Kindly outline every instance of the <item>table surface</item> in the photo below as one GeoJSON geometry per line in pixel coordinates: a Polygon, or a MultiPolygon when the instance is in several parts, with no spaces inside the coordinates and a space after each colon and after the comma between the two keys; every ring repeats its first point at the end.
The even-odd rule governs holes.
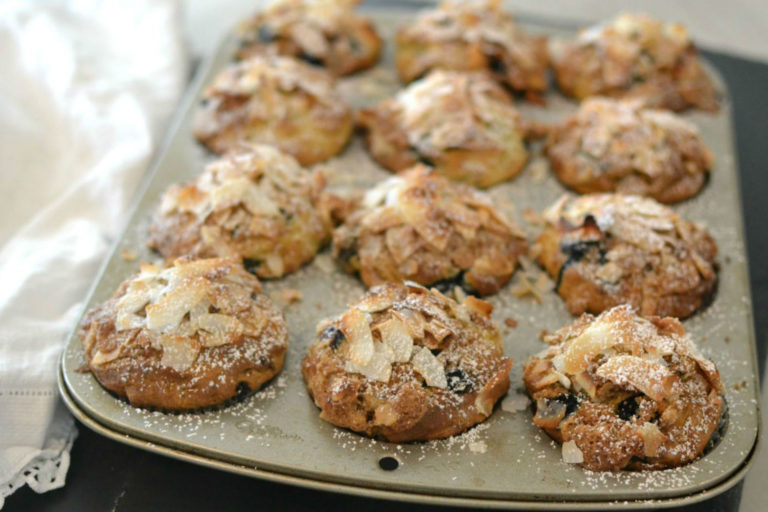
{"type": "MultiPolygon", "coordinates": [[[[65,488],[38,495],[26,487],[7,498],[4,510],[9,512],[36,510],[76,511],[135,510],[149,511],[174,509],[190,511],[229,510],[255,506],[281,510],[324,510],[363,507],[367,510],[391,510],[392,502],[347,496],[287,486],[248,478],[193,465],[139,450],[102,437],[80,426],[80,435],[73,448],[69,474],[65,488]]],[[[768,65],[717,53],[708,53],[708,57],[724,76],[733,97],[737,144],[747,236],[760,372],[764,377],[768,339],[768,266],[762,264],[768,257],[768,232],[760,221],[766,218],[763,202],[768,195],[768,175],[761,164],[768,155],[764,119],[768,119],[768,98],[765,94],[765,86],[768,82],[768,65]]],[[[744,482],[712,500],[678,510],[733,510],[752,511],[765,510],[765,499],[768,495],[763,483],[768,475],[768,458],[764,449],[744,482]]],[[[405,512],[413,510],[452,509],[398,503],[397,508],[405,512]]],[[[763,398],[763,417],[765,426],[767,404],[763,398]]]]}

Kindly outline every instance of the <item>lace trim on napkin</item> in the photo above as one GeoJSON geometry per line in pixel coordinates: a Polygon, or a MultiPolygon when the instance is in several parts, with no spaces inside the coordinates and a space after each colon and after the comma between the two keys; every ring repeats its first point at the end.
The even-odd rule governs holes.
{"type": "Polygon", "coordinates": [[[0,485],[0,510],[4,506],[5,498],[10,495],[25,484],[38,493],[42,493],[61,487],[65,484],[65,480],[70,461],[70,452],[74,441],[77,436],[77,431],[71,417],[66,417],[63,425],[46,440],[46,446],[34,457],[10,481],[0,485]]]}

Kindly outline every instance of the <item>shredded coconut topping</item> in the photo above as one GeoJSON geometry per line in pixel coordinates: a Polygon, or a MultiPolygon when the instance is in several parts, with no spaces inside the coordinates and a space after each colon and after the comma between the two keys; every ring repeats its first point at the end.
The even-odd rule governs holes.
{"type": "Polygon", "coordinates": [[[395,100],[386,102],[396,111],[402,113],[402,123],[410,144],[426,154],[453,147],[470,147],[479,149],[504,145],[512,133],[522,137],[519,115],[508,96],[498,84],[487,73],[463,73],[436,70],[425,78],[414,82],[396,96],[395,100]]]}
{"type": "Polygon", "coordinates": [[[596,317],[586,315],[546,338],[552,345],[526,363],[524,379],[529,392],[537,403],[535,423],[549,430],[557,430],[563,441],[563,458],[566,462],[582,463],[591,469],[619,469],[635,463],[641,467],[663,467],[685,464],[700,454],[719,423],[724,389],[713,363],[703,358],[677,319],[656,317],[648,319],[636,315],[631,306],[614,307],[596,317]]]}

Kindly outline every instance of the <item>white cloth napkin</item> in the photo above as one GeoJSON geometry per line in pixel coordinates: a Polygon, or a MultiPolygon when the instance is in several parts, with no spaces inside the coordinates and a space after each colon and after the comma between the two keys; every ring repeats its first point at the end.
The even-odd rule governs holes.
{"type": "Polygon", "coordinates": [[[38,492],[62,486],[69,461],[69,451],[76,434],[74,422],[58,399],[56,388],[57,361],[66,336],[81,310],[86,293],[105,252],[124,223],[126,210],[184,86],[187,75],[178,4],[175,0],[38,0],[34,2],[0,2],[0,220],[0,509],[8,495],[25,483],[38,492]]]}

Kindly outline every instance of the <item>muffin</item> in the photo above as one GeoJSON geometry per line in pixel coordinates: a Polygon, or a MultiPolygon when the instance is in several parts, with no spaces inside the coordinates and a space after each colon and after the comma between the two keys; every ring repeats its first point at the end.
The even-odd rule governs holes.
{"type": "Polygon", "coordinates": [[[470,293],[483,295],[495,293],[510,279],[518,263],[519,256],[527,251],[527,242],[519,227],[498,211],[490,197],[465,185],[454,183],[437,175],[425,166],[417,166],[400,176],[388,179],[369,191],[359,205],[333,233],[333,255],[349,273],[358,273],[365,284],[370,287],[383,283],[407,280],[447,290],[458,284],[470,293]]]}
{"type": "Polygon", "coordinates": [[[139,273],[121,284],[111,299],[91,309],[86,315],[79,329],[79,336],[84,346],[87,366],[102,386],[136,406],[169,411],[182,411],[215,406],[249,390],[256,390],[280,371],[288,345],[288,333],[282,313],[262,294],[258,279],[244,270],[239,263],[223,258],[191,261],[179,260],[165,268],[143,263],[139,273]]]}
{"type": "Polygon", "coordinates": [[[443,1],[437,8],[422,12],[412,23],[398,31],[396,38],[396,66],[400,77],[405,83],[421,77],[429,71],[437,68],[461,71],[488,70],[495,78],[515,91],[538,95],[546,90],[548,59],[546,38],[542,36],[530,36],[516,25],[512,16],[502,10],[498,0],[482,1],[443,1]]]}
{"type": "Polygon", "coordinates": [[[492,413],[495,402],[507,391],[512,360],[503,356],[502,338],[490,318],[492,306],[469,295],[459,303],[437,291],[409,284],[387,284],[372,289],[341,316],[321,322],[318,326],[318,339],[310,348],[302,364],[302,372],[310,394],[321,411],[321,418],[337,426],[347,428],[365,435],[395,442],[420,441],[450,437],[484,420],[492,413]]]}
{"type": "Polygon", "coordinates": [[[556,282],[556,289],[573,315],[587,312],[596,314],[620,304],[629,303],[644,316],[653,315],[685,318],[708,304],[715,290],[717,245],[705,229],[677,216],[673,211],[649,198],[616,194],[596,194],[571,198],[566,195],[544,213],[545,227],[532,250],[538,261],[556,282]]]}
{"type": "Polygon", "coordinates": [[[199,258],[218,257],[242,258],[248,269],[263,278],[276,278],[295,271],[314,258],[315,254],[329,241],[332,227],[324,191],[325,182],[322,173],[308,171],[299,166],[295,159],[270,146],[242,146],[209,165],[193,183],[172,185],[164,194],[151,226],[148,246],[169,260],[182,256],[199,258]]]}
{"type": "Polygon", "coordinates": [[[697,194],[706,182],[713,164],[713,155],[701,138],[695,125],[668,111],[644,108],[639,100],[616,100],[605,98],[589,98],[583,102],[577,112],[550,130],[545,152],[557,177],[563,184],[579,193],[613,192],[649,196],[663,203],[679,202],[697,194]]]}
{"type": "Polygon", "coordinates": [[[485,72],[466,73],[438,70],[413,83],[393,98],[360,112],[358,122],[364,133],[368,149],[375,160],[392,172],[400,172],[420,162],[435,167],[436,172],[453,180],[484,188],[512,178],[522,170],[528,156],[524,141],[524,128],[510,96],[485,72]]]}
{"type": "Polygon", "coordinates": [[[335,91],[333,78],[326,72],[290,58],[265,56],[253,58],[231,65],[219,74],[206,90],[195,122],[194,131],[197,138],[214,152],[222,153],[235,148],[242,143],[260,143],[272,145],[293,156],[303,165],[309,165],[328,159],[343,150],[353,132],[354,124],[352,111],[335,91]]]}
{"type": "Polygon", "coordinates": [[[527,361],[524,368],[524,383],[535,405],[534,422],[562,445],[565,462],[581,463],[586,470],[598,471],[664,469],[688,464],[702,454],[720,424],[724,406],[722,383],[715,365],[702,356],[678,319],[654,317],[643,318],[635,314],[630,306],[624,305],[609,310],[596,317],[585,315],[547,338],[552,346],[527,361]]]}
{"type": "Polygon", "coordinates": [[[582,31],[574,41],[554,46],[551,58],[559,87],[563,93],[581,100],[594,95],[641,99],[647,106],[678,111],[694,108],[713,112],[718,110],[717,96],[712,82],[702,66],[697,51],[684,27],[675,23],[664,23],[640,14],[622,14],[610,22],[582,31]]]}
{"type": "Polygon", "coordinates": [[[245,59],[257,55],[274,54],[299,58],[311,64],[323,67],[336,76],[347,75],[373,66],[379,58],[382,43],[371,21],[355,13],[354,8],[361,0],[280,0],[247,20],[239,27],[238,34],[240,45],[237,54],[238,58],[245,59]]]}

